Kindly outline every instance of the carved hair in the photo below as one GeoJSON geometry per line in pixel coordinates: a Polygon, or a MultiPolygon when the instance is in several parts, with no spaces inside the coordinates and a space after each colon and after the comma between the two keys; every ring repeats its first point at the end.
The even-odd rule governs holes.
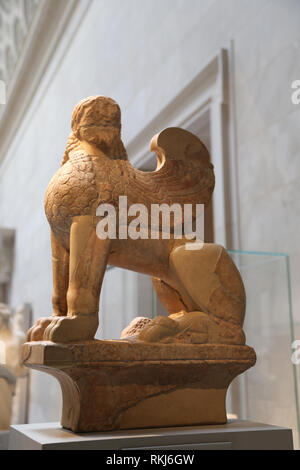
{"type": "Polygon", "coordinates": [[[121,130],[121,112],[117,103],[110,98],[102,96],[94,96],[81,101],[75,108],[73,112],[71,125],[72,127],[72,132],[69,137],[62,164],[64,164],[68,161],[70,153],[80,149],[81,135],[81,129],[91,128],[101,129],[101,141],[98,140],[96,131],[92,140],[89,142],[101,148],[105,153],[109,152],[111,158],[126,160],[128,159],[127,154],[120,136],[121,130]]]}
{"type": "Polygon", "coordinates": [[[72,131],[69,137],[67,143],[66,149],[63,158],[62,165],[63,165],[69,160],[70,154],[70,153],[80,149],[80,142],[75,136],[72,131]]]}
{"type": "Polygon", "coordinates": [[[87,125],[92,125],[103,128],[108,127],[113,127],[121,131],[121,112],[119,106],[113,99],[102,96],[93,96],[80,101],[73,111],[72,120],[72,129],[74,133],[82,126],[87,125]]]}

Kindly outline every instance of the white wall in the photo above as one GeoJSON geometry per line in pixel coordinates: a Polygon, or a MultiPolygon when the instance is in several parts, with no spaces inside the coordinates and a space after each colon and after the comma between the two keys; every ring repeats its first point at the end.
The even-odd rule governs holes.
{"type": "MultiPolygon", "coordinates": [[[[93,0],[62,60],[53,59],[51,76],[46,77],[42,85],[43,94],[36,95],[0,169],[0,226],[17,229],[16,256],[11,303],[14,306],[22,302],[30,302],[33,306],[35,318],[51,314],[51,277],[49,231],[43,210],[43,196],[48,182],[60,164],[68,132],[72,109],[81,98],[95,94],[107,95],[117,100],[123,111],[123,135],[125,144],[134,138],[151,119],[187,85],[209,59],[222,47],[228,47],[230,39],[234,39],[236,120],[241,249],[290,252],[294,293],[294,313],[300,321],[300,297],[295,290],[300,280],[300,250],[298,242],[298,227],[300,212],[300,200],[297,196],[300,169],[299,150],[300,107],[291,103],[291,81],[300,78],[300,30],[299,26],[300,4],[297,0],[93,0]]],[[[34,373],[32,385],[31,421],[53,421],[59,418],[59,388],[53,379],[45,374],[34,373]]],[[[106,300],[113,288],[108,280],[103,296],[106,300]]],[[[120,315],[125,303],[121,301],[114,311],[120,315]]],[[[127,310],[126,322],[131,315],[127,310]]],[[[134,305],[132,319],[136,314],[134,305]]]]}

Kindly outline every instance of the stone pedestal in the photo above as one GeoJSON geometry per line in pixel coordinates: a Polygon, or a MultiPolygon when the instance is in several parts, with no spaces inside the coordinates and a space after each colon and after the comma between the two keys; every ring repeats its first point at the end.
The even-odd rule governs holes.
{"type": "Polygon", "coordinates": [[[208,424],[226,424],[226,393],[229,385],[234,378],[255,364],[256,357],[253,349],[247,346],[203,345],[144,343],[123,340],[109,341],[94,341],[66,344],[57,344],[49,342],[40,342],[26,343],[23,347],[23,359],[26,366],[48,373],[56,377],[60,383],[63,395],[62,426],[75,432],[109,431],[113,430],[208,424]]]}
{"type": "Polygon", "coordinates": [[[9,440],[9,431],[1,430],[0,431],[0,451],[3,450],[8,450],[9,440]]]}
{"type": "MultiPolygon", "coordinates": [[[[107,432],[98,433],[76,434],[60,427],[59,423],[20,425],[11,426],[9,444],[9,450],[104,450],[108,451],[129,450],[148,450],[155,456],[155,450],[159,451],[214,450],[293,450],[293,441],[291,429],[263,424],[237,420],[232,420],[224,425],[217,425],[190,427],[164,428],[107,432]]],[[[152,463],[149,456],[148,463],[152,463]]],[[[113,452],[107,455],[113,456],[113,452]]],[[[146,453],[143,458],[147,459],[146,453]]]]}

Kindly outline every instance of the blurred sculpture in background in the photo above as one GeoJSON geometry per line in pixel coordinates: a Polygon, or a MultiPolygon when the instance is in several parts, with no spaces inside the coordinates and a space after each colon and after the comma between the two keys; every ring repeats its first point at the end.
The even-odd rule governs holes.
{"type": "Polygon", "coordinates": [[[27,327],[27,320],[25,323],[25,318],[31,309],[27,304],[20,307],[13,313],[9,306],[1,303],[0,306],[0,429],[8,429],[12,421],[13,413],[16,417],[16,421],[19,422],[17,409],[20,408],[20,401],[27,397],[23,388],[19,383],[19,379],[25,379],[26,383],[28,378],[28,370],[22,365],[20,360],[21,348],[25,340],[25,331],[27,327]]]}
{"type": "Polygon", "coordinates": [[[0,303],[7,303],[13,269],[14,249],[15,235],[15,231],[11,229],[0,228],[0,303]]]}
{"type": "Polygon", "coordinates": [[[3,430],[8,429],[11,423],[12,405],[16,382],[16,376],[8,365],[10,360],[11,352],[9,345],[12,337],[12,333],[9,327],[9,321],[11,312],[8,306],[4,304],[0,304],[0,381],[0,429],[3,430]]]}

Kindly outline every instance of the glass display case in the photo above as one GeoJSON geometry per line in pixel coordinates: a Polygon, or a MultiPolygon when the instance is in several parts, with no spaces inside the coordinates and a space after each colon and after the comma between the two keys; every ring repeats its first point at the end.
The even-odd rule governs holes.
{"type": "Polygon", "coordinates": [[[297,367],[292,361],[294,334],[290,277],[289,260],[287,254],[275,253],[247,252],[232,251],[230,253],[240,271],[245,285],[247,297],[247,306],[244,327],[247,344],[255,349],[257,356],[257,362],[255,366],[239,377],[232,383],[228,394],[227,411],[234,416],[242,419],[289,427],[293,429],[294,445],[299,448],[299,427],[300,423],[297,372],[297,367]]]}
{"type": "MultiPolygon", "coordinates": [[[[294,446],[299,449],[299,437],[300,421],[297,374],[297,367],[292,361],[292,344],[295,339],[291,295],[289,260],[286,254],[237,251],[229,251],[240,271],[245,285],[247,297],[247,306],[244,327],[248,345],[255,349],[257,356],[257,364],[234,381],[229,388],[227,399],[227,412],[230,417],[293,428],[294,446]]],[[[166,314],[152,287],[151,279],[139,274],[111,267],[106,274],[102,292],[99,337],[104,339],[119,338],[122,329],[126,327],[135,316],[153,317],[166,314]]]]}

